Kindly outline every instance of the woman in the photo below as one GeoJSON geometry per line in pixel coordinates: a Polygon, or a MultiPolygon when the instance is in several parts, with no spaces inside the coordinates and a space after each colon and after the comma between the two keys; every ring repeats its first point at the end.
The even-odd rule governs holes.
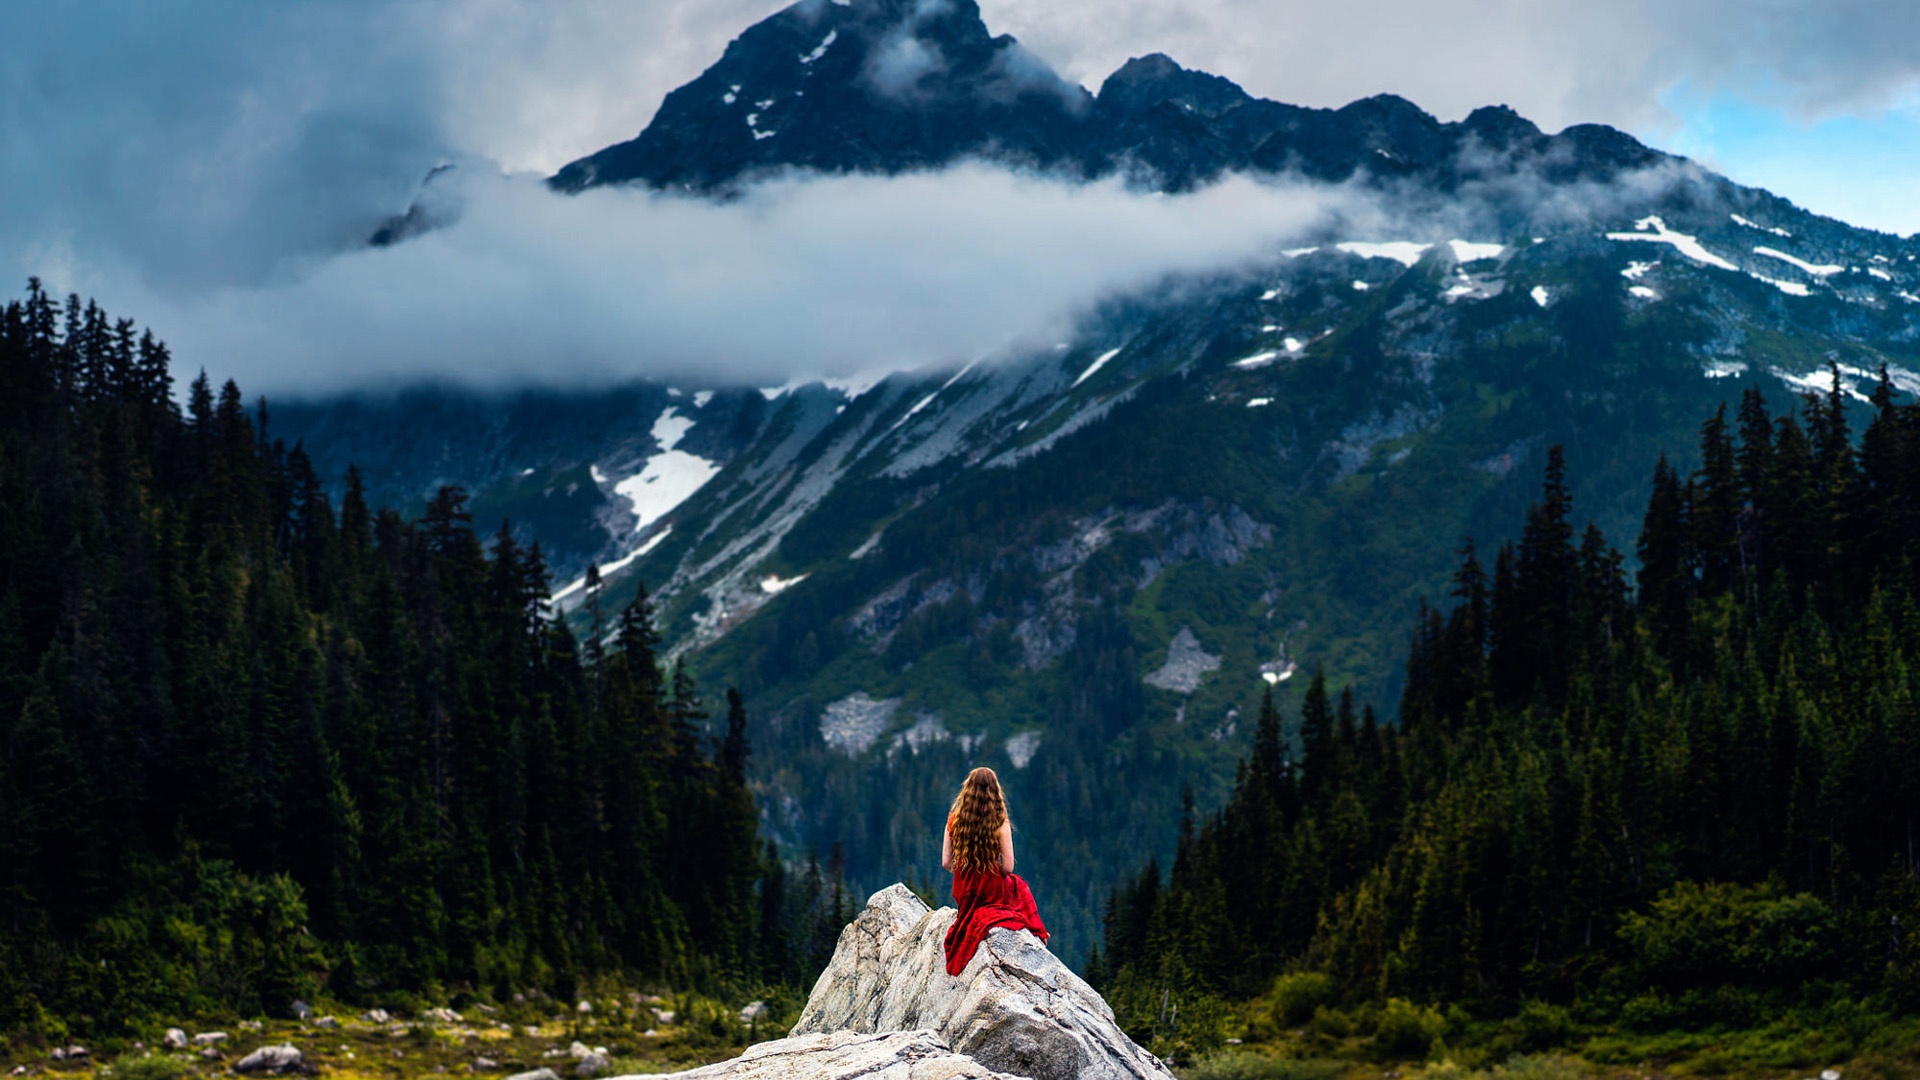
{"type": "Polygon", "coordinates": [[[948,974],[958,976],[965,968],[991,927],[1027,929],[1044,942],[1049,938],[1027,883],[1012,872],[1015,864],[1011,828],[1001,787],[993,770],[983,767],[972,770],[952,804],[943,841],[942,867],[954,873],[953,892],[959,910],[944,940],[948,974]]]}

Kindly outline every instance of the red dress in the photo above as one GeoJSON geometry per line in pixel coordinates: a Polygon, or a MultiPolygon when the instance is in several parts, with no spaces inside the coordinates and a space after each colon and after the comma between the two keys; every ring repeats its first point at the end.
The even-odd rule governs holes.
{"type": "Polygon", "coordinates": [[[1012,873],[955,871],[953,893],[959,910],[945,938],[946,967],[949,975],[958,976],[964,970],[991,928],[1000,927],[1029,930],[1044,942],[1049,936],[1039,916],[1031,890],[1023,879],[1012,873]]]}

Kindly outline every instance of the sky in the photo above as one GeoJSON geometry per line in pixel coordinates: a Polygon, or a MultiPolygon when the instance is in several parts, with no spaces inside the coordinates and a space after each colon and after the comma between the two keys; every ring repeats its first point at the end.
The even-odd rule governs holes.
{"type": "MultiPolygon", "coordinates": [[[[1052,333],[1103,291],[1134,286],[1297,232],[1328,210],[1327,192],[1243,184],[1218,194],[1144,202],[1112,187],[1079,192],[974,170],[902,181],[789,182],[725,210],[626,192],[561,206],[532,182],[568,161],[638,133],[667,91],[699,74],[744,27],[784,6],[774,0],[64,0],[53,19],[12,4],[0,17],[0,272],[18,281],[33,273],[154,325],[182,357],[265,390],[307,391],[433,376],[477,382],[694,374],[767,380],[961,358],[1052,333]],[[434,243],[371,254],[360,243],[384,217],[406,206],[427,170],[446,161],[466,165],[468,215],[434,243]],[[1223,223],[1250,215],[1260,225],[1237,243],[1223,223]],[[891,219],[914,238],[913,251],[878,225],[891,219]],[[1089,244],[1097,259],[1057,249],[1089,244]]],[[[1577,122],[1606,122],[1817,211],[1903,235],[1920,231],[1920,34],[1920,4],[1858,0],[1497,0],[1465,6],[1414,0],[980,0],[986,21],[1090,89],[1128,57],[1158,50],[1280,101],[1331,106],[1381,91],[1401,94],[1447,120],[1487,103],[1508,103],[1550,131],[1577,122]]]]}

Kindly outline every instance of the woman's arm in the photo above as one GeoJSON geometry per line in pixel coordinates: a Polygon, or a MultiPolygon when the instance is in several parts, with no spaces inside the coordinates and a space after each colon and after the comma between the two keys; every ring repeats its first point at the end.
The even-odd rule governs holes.
{"type": "Polygon", "coordinates": [[[1015,865],[1015,860],[1010,821],[1002,823],[998,830],[998,836],[1001,855],[1002,873],[1013,873],[1015,865]]]}
{"type": "Polygon", "coordinates": [[[943,832],[943,838],[941,864],[943,870],[952,871],[952,848],[951,823],[943,832]]]}

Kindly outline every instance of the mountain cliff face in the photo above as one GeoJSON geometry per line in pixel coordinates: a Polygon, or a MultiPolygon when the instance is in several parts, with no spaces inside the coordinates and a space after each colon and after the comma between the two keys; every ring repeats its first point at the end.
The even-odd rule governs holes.
{"type": "Polygon", "coordinates": [[[898,173],[972,157],[1177,191],[1245,170],[1354,183],[1399,208],[1394,225],[1312,238],[1257,265],[1110,301],[1056,347],[890,376],[872,385],[631,387],[604,394],[276,404],[275,429],[336,468],[356,459],[376,481],[416,500],[441,481],[468,485],[488,514],[510,513],[547,546],[558,574],[556,601],[589,634],[646,582],[668,642],[703,678],[740,684],[755,709],[756,778],[770,828],[796,852],[841,844],[860,885],[937,875],[937,828],[967,764],[994,764],[1007,779],[1023,860],[1062,955],[1075,962],[1094,939],[1108,884],[1144,852],[1171,850],[1184,789],[1203,807],[1223,799],[1261,694],[1318,665],[1390,716],[1409,622],[1420,596],[1440,596],[1462,537],[1495,544],[1534,492],[1547,447],[1566,445],[1578,505],[1614,537],[1631,538],[1658,454],[1688,455],[1698,418],[1751,385],[1790,408],[1797,393],[1830,387],[1863,400],[1883,365],[1899,393],[1920,394],[1920,244],[1826,220],[1597,126],[1546,134],[1504,107],[1446,125],[1391,96],[1324,111],[1265,102],[1158,55],[1129,62],[1092,96],[1062,82],[1009,38],[990,36],[970,1],[808,0],[746,31],[703,76],[669,96],[646,133],[568,166],[552,182],[564,191],[622,182],[721,195],[771,169],[898,173]],[[589,599],[576,580],[590,559],[609,569],[607,591],[589,599]]]}

